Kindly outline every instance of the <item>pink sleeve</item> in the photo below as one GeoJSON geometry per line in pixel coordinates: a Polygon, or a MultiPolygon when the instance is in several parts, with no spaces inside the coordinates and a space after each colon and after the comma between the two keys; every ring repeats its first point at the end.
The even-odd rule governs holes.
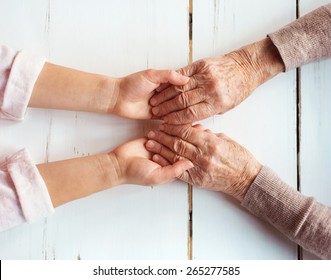
{"type": "Polygon", "coordinates": [[[24,50],[17,52],[5,46],[0,46],[0,117],[13,120],[22,120],[24,116],[35,83],[45,63],[45,58],[33,55],[24,50]]]}
{"type": "Polygon", "coordinates": [[[25,222],[31,223],[52,213],[54,209],[46,186],[34,163],[32,161],[26,149],[23,149],[5,160],[6,161],[0,165],[0,232],[18,225],[25,222]]]}

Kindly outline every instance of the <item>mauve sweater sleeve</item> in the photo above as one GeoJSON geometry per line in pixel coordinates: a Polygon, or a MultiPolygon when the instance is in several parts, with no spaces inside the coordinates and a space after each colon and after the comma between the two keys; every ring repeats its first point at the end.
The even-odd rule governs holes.
{"type": "MultiPolygon", "coordinates": [[[[30,223],[48,215],[54,211],[52,203],[46,186],[38,170],[26,150],[22,150],[6,159],[4,163],[0,163],[0,232],[26,222],[30,223]]],[[[0,117],[12,120],[22,120],[24,116],[35,82],[45,62],[44,58],[29,54],[26,50],[18,52],[4,46],[0,46],[0,117]]]]}
{"type": "Polygon", "coordinates": [[[316,61],[323,58],[331,57],[331,4],[327,4],[309,13],[295,21],[289,24],[277,31],[268,35],[269,37],[277,48],[284,62],[286,71],[310,62],[316,61]]]}
{"type": "Polygon", "coordinates": [[[328,207],[317,202],[314,198],[305,196],[290,187],[277,176],[272,170],[264,166],[248,190],[241,204],[256,216],[266,221],[271,224],[290,239],[309,251],[324,259],[331,259],[331,209],[328,207]]]}

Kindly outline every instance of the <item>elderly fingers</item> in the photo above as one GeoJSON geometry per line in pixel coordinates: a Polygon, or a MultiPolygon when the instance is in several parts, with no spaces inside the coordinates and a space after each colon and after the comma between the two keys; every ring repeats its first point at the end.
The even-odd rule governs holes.
{"type": "MultiPolygon", "coordinates": [[[[173,164],[174,160],[175,158],[175,162],[182,160],[184,160],[184,158],[177,155],[173,152],[167,148],[163,146],[163,150],[158,148],[152,144],[152,147],[147,149],[156,154],[153,155],[152,160],[156,163],[163,167],[166,166],[171,165],[171,161],[173,164]]],[[[182,175],[177,176],[177,178],[183,181],[188,182],[190,177],[188,172],[186,171],[181,174],[182,175]]],[[[146,143],[146,147],[149,146],[149,142],[153,142],[161,146],[160,144],[151,140],[150,140],[146,143]]]]}
{"type": "Polygon", "coordinates": [[[152,111],[155,116],[163,116],[168,114],[172,112],[178,111],[191,106],[199,103],[205,100],[205,96],[202,89],[200,88],[193,90],[184,92],[177,95],[173,98],[153,108],[152,111]]]}
{"type": "Polygon", "coordinates": [[[167,101],[170,100],[178,95],[182,92],[179,87],[170,86],[155,94],[150,100],[150,104],[153,106],[157,106],[162,103],[167,101]]]}
{"type": "Polygon", "coordinates": [[[148,133],[148,138],[155,141],[149,141],[146,143],[146,147],[149,151],[160,154],[165,157],[168,161],[173,162],[177,161],[180,155],[181,156],[193,161],[196,157],[197,152],[197,148],[193,145],[191,143],[187,142],[180,138],[171,136],[167,134],[160,131],[152,131],[148,133]],[[173,152],[169,154],[169,148],[173,152]]]}
{"type": "Polygon", "coordinates": [[[162,166],[166,164],[167,161],[170,164],[184,159],[184,157],[180,156],[171,150],[167,147],[157,142],[152,140],[148,140],[146,144],[146,149],[151,152],[155,154],[159,155],[160,158],[154,159],[154,157],[152,158],[153,160],[154,161],[158,163],[162,166]]]}
{"type": "Polygon", "coordinates": [[[174,112],[171,113],[161,118],[167,123],[172,124],[187,124],[195,122],[204,119],[213,115],[217,114],[217,111],[212,107],[214,106],[210,104],[205,102],[201,102],[201,103],[196,104],[189,107],[180,111],[174,112]]]}
{"type": "Polygon", "coordinates": [[[205,138],[203,132],[203,128],[201,125],[197,125],[192,127],[190,124],[186,125],[175,125],[164,123],[159,126],[159,130],[165,132],[166,134],[178,137],[198,147],[205,144],[205,138]]]}

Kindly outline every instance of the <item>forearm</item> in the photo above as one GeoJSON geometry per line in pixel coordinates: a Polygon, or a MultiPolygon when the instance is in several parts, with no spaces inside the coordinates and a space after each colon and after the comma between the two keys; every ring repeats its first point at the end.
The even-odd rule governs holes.
{"type": "Polygon", "coordinates": [[[80,71],[48,63],[45,64],[34,86],[32,94],[28,106],[31,107],[70,110],[78,111],[99,112],[105,113],[109,112],[114,105],[118,94],[117,79],[115,79],[104,76],[80,71]]]}
{"type": "Polygon", "coordinates": [[[255,215],[271,224],[290,239],[309,251],[324,259],[331,259],[331,209],[317,202],[312,197],[306,197],[290,187],[277,176],[276,174],[266,167],[263,167],[253,183],[249,188],[242,203],[242,205],[255,215]]]}
{"type": "Polygon", "coordinates": [[[256,42],[245,46],[235,51],[227,54],[232,58],[238,63],[239,67],[242,67],[244,73],[248,73],[246,79],[249,80],[249,85],[251,86],[250,91],[251,92],[260,85],[269,80],[278,74],[285,71],[285,66],[279,53],[279,52],[269,37],[264,39],[256,42]]]}
{"type": "Polygon", "coordinates": [[[112,153],[108,154],[102,154],[98,155],[53,162],[37,165],[39,172],[44,180],[51,198],[54,207],[58,206],[76,199],[82,198],[92,194],[120,184],[119,171],[116,158],[112,153]]]}

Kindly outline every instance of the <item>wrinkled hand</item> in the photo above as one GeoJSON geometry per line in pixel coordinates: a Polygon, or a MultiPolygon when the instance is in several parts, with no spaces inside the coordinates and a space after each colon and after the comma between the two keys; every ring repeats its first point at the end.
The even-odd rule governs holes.
{"type": "Polygon", "coordinates": [[[127,143],[120,146],[110,153],[110,156],[117,167],[117,171],[119,184],[128,184],[151,185],[157,185],[169,182],[180,176],[187,170],[193,167],[193,165],[190,161],[186,159],[178,161],[171,165],[163,166],[159,165],[157,162],[152,160],[152,153],[147,151],[144,145],[147,140],[148,139],[142,138],[127,143]]]}
{"type": "Polygon", "coordinates": [[[187,124],[218,114],[224,113],[238,105],[252,93],[254,89],[264,82],[282,71],[285,67],[276,48],[272,43],[269,38],[247,46],[222,57],[204,59],[197,61],[190,65],[179,70],[182,74],[190,77],[189,82],[183,86],[173,86],[166,88],[162,87],[157,91],[161,91],[153,96],[150,102],[153,107],[152,111],[155,116],[163,119],[166,123],[177,124],[187,124]]]}
{"type": "Polygon", "coordinates": [[[152,116],[151,109],[151,105],[149,104],[149,100],[154,93],[154,90],[164,83],[169,83],[173,85],[180,86],[188,82],[189,78],[182,75],[172,70],[147,70],[138,72],[117,80],[115,92],[116,90],[115,98],[116,100],[113,107],[110,111],[115,114],[128,118],[135,119],[150,119],[152,116]]]}
{"type": "Polygon", "coordinates": [[[203,130],[202,126],[198,125],[192,127],[189,125],[174,125],[164,124],[160,126],[160,131],[153,131],[148,134],[149,141],[146,144],[146,148],[151,152],[156,154],[153,158],[157,163],[163,166],[174,163],[185,158],[190,160],[194,164],[194,168],[190,169],[179,177],[183,181],[209,189],[226,193],[242,201],[248,189],[262,167],[253,156],[246,149],[223,134],[214,135],[210,130],[203,130]]]}

